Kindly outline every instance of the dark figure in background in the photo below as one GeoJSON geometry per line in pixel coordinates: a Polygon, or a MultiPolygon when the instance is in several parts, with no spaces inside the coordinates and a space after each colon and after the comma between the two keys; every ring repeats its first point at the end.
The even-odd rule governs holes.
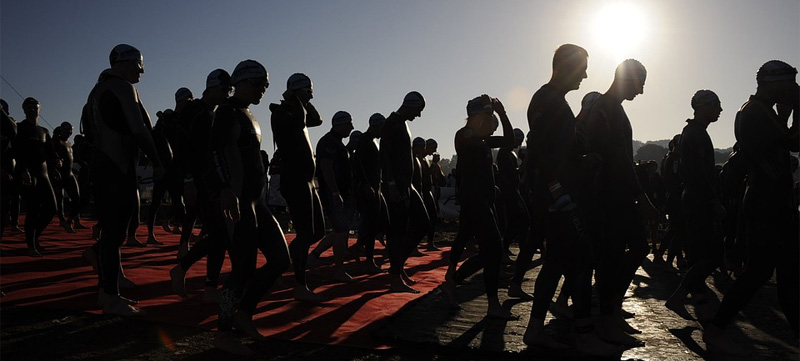
{"type": "Polygon", "coordinates": [[[404,268],[407,260],[416,248],[419,240],[412,231],[414,229],[411,223],[412,214],[411,203],[416,201],[411,198],[419,196],[412,184],[412,180],[414,169],[414,157],[412,149],[412,139],[406,121],[411,121],[420,116],[425,106],[425,99],[419,92],[413,91],[405,96],[402,104],[397,111],[391,113],[384,123],[381,142],[381,162],[384,194],[386,198],[390,219],[390,224],[387,230],[387,244],[390,262],[390,292],[399,292],[420,293],[407,283],[415,283],[408,276],[404,268]]]}
{"type": "Polygon", "coordinates": [[[233,326],[255,340],[265,339],[253,324],[253,318],[258,302],[268,291],[280,275],[289,267],[290,257],[284,236],[277,222],[267,208],[263,198],[266,185],[266,171],[260,151],[261,143],[261,130],[258,122],[250,111],[249,106],[259,104],[269,84],[267,70],[259,63],[253,60],[244,60],[237,65],[231,77],[231,83],[235,88],[233,96],[215,111],[209,147],[211,153],[212,167],[207,185],[218,198],[222,213],[231,234],[230,255],[232,271],[220,294],[219,307],[219,331],[214,343],[215,347],[237,355],[252,355],[253,351],[240,343],[231,333],[233,326]],[[259,249],[267,260],[265,265],[257,269],[257,258],[259,249]]]}
{"type": "Polygon", "coordinates": [[[664,208],[668,218],[667,231],[661,239],[661,243],[658,249],[654,254],[654,261],[660,263],[664,261],[663,254],[668,251],[668,256],[666,262],[666,266],[672,269],[673,261],[677,258],[679,267],[683,266],[685,262],[683,254],[683,250],[686,238],[685,219],[681,201],[683,190],[683,181],[679,173],[680,165],[680,147],[681,135],[677,134],[669,142],[669,150],[662,162],[662,167],[661,172],[666,191],[666,203],[664,208]]]}
{"type": "Polygon", "coordinates": [[[748,173],[746,189],[743,202],[743,211],[746,230],[748,261],[747,268],[727,291],[716,315],[704,329],[703,338],[709,348],[725,353],[739,354],[744,352],[742,345],[731,340],[724,334],[726,328],[760,288],[776,273],[779,303],[796,339],[800,334],[800,288],[800,262],[798,208],[794,201],[793,189],[794,183],[791,171],[790,152],[798,152],[798,112],[800,108],[800,96],[796,79],[797,70],[783,61],[771,60],[762,65],[756,74],[757,90],[736,114],[735,127],[735,136],[748,173]],[[790,127],[786,124],[789,113],[794,114],[790,127]],[[777,105],[778,113],[772,109],[777,105]]]}
{"type": "Polygon", "coordinates": [[[67,122],[63,122],[54,132],[54,136],[52,140],[54,149],[57,157],[60,161],[58,169],[61,176],[60,180],[53,183],[56,198],[57,214],[60,220],[60,224],[69,233],[76,233],[73,227],[74,222],[78,219],[78,215],[80,202],[80,195],[77,178],[73,172],[73,148],[69,140],[73,132],[73,126],[67,122]],[[65,191],[70,202],[65,202],[64,197],[65,191]]]}
{"type": "Polygon", "coordinates": [[[337,111],[331,119],[331,130],[320,138],[316,148],[318,181],[320,185],[320,193],[324,211],[331,223],[332,232],[325,235],[309,256],[308,268],[313,269],[317,260],[321,257],[321,253],[333,247],[335,266],[334,280],[347,283],[356,281],[346,271],[344,266],[348,245],[349,230],[355,211],[355,201],[352,191],[352,173],[349,153],[343,142],[344,137],[349,137],[353,128],[351,115],[345,111],[337,111]]]}
{"type": "Polygon", "coordinates": [[[86,140],[83,134],[77,134],[74,138],[73,150],[74,162],[78,170],[77,178],[79,191],[81,195],[73,226],[74,229],[88,229],[88,227],[82,224],[80,220],[81,212],[86,211],[92,199],[90,167],[92,150],[92,146],[86,140]]]}
{"type": "Polygon", "coordinates": [[[723,203],[727,214],[723,227],[723,235],[725,253],[723,263],[725,270],[738,278],[745,267],[747,249],[747,245],[744,234],[744,221],[742,217],[742,202],[746,187],[747,169],[737,143],[733,145],[733,150],[724,165],[721,175],[721,180],[723,203]]]}
{"type": "Polygon", "coordinates": [[[99,299],[104,313],[128,316],[141,314],[145,312],[133,306],[136,302],[119,296],[120,264],[120,247],[124,242],[127,228],[136,205],[137,189],[136,166],[140,148],[149,159],[154,167],[154,179],[161,179],[164,174],[164,169],[158,156],[152,136],[150,119],[133,84],[138,83],[144,70],[142,54],[138,49],[126,44],[119,44],[111,52],[109,58],[111,68],[102,73],[88,98],[91,114],[84,129],[90,142],[95,146],[92,158],[92,182],[95,193],[98,221],[102,226],[102,233],[98,243],[84,252],[84,257],[97,266],[101,290],[99,299]]]}
{"type": "Polygon", "coordinates": [[[41,257],[40,235],[51,221],[56,211],[56,200],[51,181],[57,181],[61,179],[58,169],[58,162],[48,131],[39,125],[40,104],[36,99],[28,97],[24,100],[22,105],[26,118],[17,125],[17,133],[12,143],[16,162],[14,176],[20,184],[20,190],[23,202],[26,206],[25,233],[29,257],[41,257]]]}
{"type": "Polygon", "coordinates": [[[281,152],[281,170],[280,189],[290,211],[291,219],[296,235],[290,246],[296,284],[294,290],[294,299],[315,302],[323,301],[323,298],[309,289],[306,280],[306,269],[310,246],[323,238],[325,229],[324,217],[320,199],[313,182],[316,166],[313,150],[308,135],[307,127],[315,127],[322,124],[322,120],[316,109],[310,101],[313,97],[313,85],[311,79],[303,73],[294,73],[287,81],[287,89],[283,94],[283,99],[279,104],[271,103],[270,108],[272,113],[271,122],[274,143],[281,152]]]}
{"type": "Polygon", "coordinates": [[[432,179],[433,189],[433,197],[437,218],[440,210],[439,201],[441,197],[441,187],[446,187],[446,178],[440,163],[441,158],[439,153],[437,152],[438,148],[438,144],[433,138],[426,140],[426,149],[430,148],[429,152],[432,156],[430,166],[430,171],[432,179]]]}
{"type": "MultiPolygon", "coordinates": [[[[196,193],[195,212],[188,211],[184,220],[182,238],[186,235],[186,243],[188,247],[188,236],[194,227],[195,218],[199,218],[203,226],[202,234],[205,235],[181,256],[181,250],[186,248],[179,248],[179,264],[171,269],[170,274],[174,292],[182,297],[187,297],[185,289],[185,276],[190,267],[207,255],[205,289],[202,301],[215,304],[218,300],[218,287],[221,270],[230,241],[228,233],[216,203],[207,184],[207,177],[214,175],[210,173],[211,154],[209,144],[212,134],[212,127],[214,112],[218,106],[226,102],[233,88],[230,75],[224,69],[216,69],[207,76],[205,90],[200,98],[193,101],[182,111],[187,119],[184,128],[189,134],[189,150],[191,155],[188,167],[196,193]]],[[[183,241],[180,246],[184,247],[183,241]]]]}
{"type": "Polygon", "coordinates": [[[0,99],[0,106],[1,104],[0,114],[0,151],[0,239],[10,218],[13,214],[12,209],[13,203],[13,199],[19,197],[18,189],[18,185],[15,180],[14,173],[15,162],[13,152],[12,144],[17,132],[17,124],[14,119],[10,117],[8,105],[4,100],[0,99]]]}
{"type": "Polygon", "coordinates": [[[493,168],[492,148],[513,146],[514,140],[513,129],[500,101],[485,94],[470,100],[467,104],[467,124],[456,132],[454,141],[457,154],[460,183],[459,199],[461,206],[459,218],[459,231],[451,250],[449,266],[442,287],[448,300],[452,305],[457,306],[456,285],[482,268],[484,269],[484,283],[488,301],[487,316],[509,320],[517,318],[499,303],[498,290],[502,250],[502,242],[494,207],[496,196],[496,189],[493,168]],[[478,240],[479,253],[469,258],[458,268],[457,266],[467,242],[474,238],[478,240]],[[503,126],[503,136],[492,136],[499,124],[503,126]],[[498,123],[495,112],[501,117],[498,123]]]}
{"type": "Polygon", "coordinates": [[[427,235],[427,250],[431,251],[440,249],[435,245],[435,227],[438,222],[437,205],[434,196],[434,172],[433,165],[428,161],[427,156],[434,154],[438,147],[438,143],[433,139],[428,139],[424,141],[424,146],[419,152],[415,154],[420,163],[421,175],[421,180],[419,192],[422,198],[427,214],[428,222],[427,235]]]}
{"type": "Polygon", "coordinates": [[[377,141],[381,136],[385,118],[382,114],[376,113],[369,117],[369,128],[363,134],[358,143],[353,164],[353,174],[354,178],[356,206],[361,217],[357,243],[365,249],[367,268],[370,273],[376,274],[382,272],[381,268],[374,262],[374,253],[375,241],[379,234],[384,234],[389,221],[387,206],[381,190],[381,160],[377,141]]]}
{"type": "Polygon", "coordinates": [[[519,148],[524,140],[524,132],[518,128],[514,128],[514,134],[515,142],[513,146],[501,147],[497,153],[496,160],[498,171],[498,177],[497,184],[500,190],[500,198],[497,206],[505,209],[505,219],[503,239],[503,249],[507,258],[510,253],[510,245],[516,242],[521,248],[525,247],[530,223],[530,215],[520,192],[519,159],[514,149],[519,148]]]}
{"type": "Polygon", "coordinates": [[[717,190],[717,178],[716,174],[713,143],[707,131],[709,125],[717,121],[722,111],[720,100],[714,92],[709,90],[699,90],[692,98],[691,104],[694,111],[694,118],[688,120],[681,134],[680,151],[681,177],[683,181],[682,207],[686,216],[688,256],[691,267],[685,275],[682,282],[666,302],[665,306],[686,319],[692,319],[685,307],[689,293],[696,304],[697,319],[707,320],[711,311],[709,300],[714,296],[704,283],[706,279],[722,262],[723,251],[722,238],[715,233],[715,223],[721,222],[727,215],[717,190]]]}
{"type": "Polygon", "coordinates": [[[633,100],[638,94],[643,94],[647,71],[641,63],[633,59],[627,59],[616,68],[614,80],[608,91],[596,100],[586,122],[589,150],[600,155],[603,161],[598,183],[598,197],[589,217],[602,225],[600,229],[601,259],[597,269],[596,280],[601,306],[601,328],[597,336],[608,342],[629,346],[641,346],[642,342],[629,334],[641,332],[631,327],[623,317],[622,312],[623,299],[636,271],[649,251],[644,220],[657,220],[658,213],[639,183],[635,172],[632,147],[632,127],[621,103],[625,100],[633,100]]]}

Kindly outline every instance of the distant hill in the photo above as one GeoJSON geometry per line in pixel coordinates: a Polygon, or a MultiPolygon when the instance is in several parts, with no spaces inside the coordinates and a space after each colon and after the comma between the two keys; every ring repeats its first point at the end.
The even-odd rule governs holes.
{"type": "MultiPolygon", "coordinates": [[[[668,149],[670,139],[666,139],[662,140],[659,140],[642,142],[637,140],[633,140],[633,153],[636,157],[640,148],[645,145],[650,144],[657,145],[665,149],[668,149]]],[[[715,153],[715,158],[716,164],[724,164],[728,160],[729,156],[733,149],[731,147],[723,149],[716,148],[714,149],[715,153]]],[[[661,159],[654,159],[660,164],[661,159]]]]}

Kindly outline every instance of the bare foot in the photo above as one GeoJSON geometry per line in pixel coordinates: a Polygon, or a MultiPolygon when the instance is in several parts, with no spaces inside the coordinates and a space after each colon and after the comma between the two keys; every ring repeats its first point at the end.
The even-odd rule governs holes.
{"type": "Polygon", "coordinates": [[[182,298],[187,298],[189,297],[185,289],[185,277],[186,273],[179,264],[171,269],[169,273],[171,281],[172,287],[173,292],[177,295],[182,298]]]}
{"type": "Polygon", "coordinates": [[[261,334],[260,333],[253,323],[252,316],[248,315],[241,311],[237,311],[234,317],[233,322],[233,327],[242,332],[252,339],[257,341],[261,341],[266,340],[266,337],[261,334]]]}
{"type": "Polygon", "coordinates": [[[393,276],[389,289],[390,292],[397,293],[410,293],[417,294],[421,292],[417,290],[408,285],[403,281],[402,277],[397,276],[393,276]]]}
{"type": "Polygon", "coordinates": [[[134,236],[128,236],[126,242],[125,241],[125,246],[136,247],[146,247],[146,244],[142,243],[134,236]]]}
{"type": "Polygon", "coordinates": [[[322,302],[326,299],[322,296],[313,292],[306,287],[308,286],[296,286],[294,289],[294,296],[295,300],[299,301],[316,302],[322,302]]]}
{"type": "Polygon", "coordinates": [[[401,273],[402,280],[407,284],[415,284],[418,282],[415,280],[410,278],[404,269],[401,273]]]}
{"type": "Polygon", "coordinates": [[[689,313],[685,307],[685,298],[683,298],[673,295],[665,303],[665,307],[672,311],[681,317],[686,320],[694,320],[694,317],[689,313]]]}
{"type": "Polygon", "coordinates": [[[497,318],[504,320],[518,320],[519,316],[512,313],[511,311],[504,308],[498,304],[496,305],[489,305],[487,312],[487,316],[497,318]]]}
{"type": "Polygon", "coordinates": [[[571,348],[567,345],[559,342],[553,339],[547,335],[543,332],[539,332],[531,331],[530,328],[526,332],[523,337],[523,341],[526,345],[531,346],[536,346],[548,348],[554,350],[565,350],[571,348]]]}
{"type": "Polygon", "coordinates": [[[131,305],[120,297],[119,295],[105,295],[102,299],[103,306],[102,304],[103,313],[107,314],[123,316],[140,316],[147,315],[145,311],[131,305]]]}
{"type": "Polygon", "coordinates": [[[597,333],[598,337],[602,340],[613,344],[634,347],[639,347],[644,346],[644,342],[633,336],[626,333],[617,326],[616,322],[609,320],[601,321],[601,326],[597,333]]]}
{"type": "Polygon", "coordinates": [[[508,293],[507,293],[509,297],[517,298],[525,300],[533,300],[533,296],[525,292],[522,288],[521,283],[511,282],[509,286],[508,293]]]}

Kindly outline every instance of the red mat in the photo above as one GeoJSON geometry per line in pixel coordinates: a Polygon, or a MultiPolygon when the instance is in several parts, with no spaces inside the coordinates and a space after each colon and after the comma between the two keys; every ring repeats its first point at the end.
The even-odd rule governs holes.
{"type": "MultiPolygon", "coordinates": [[[[407,265],[409,275],[418,282],[414,287],[422,292],[418,294],[387,293],[389,274],[367,275],[360,262],[348,264],[348,272],[359,282],[348,284],[331,282],[331,250],[322,255],[317,271],[308,274],[309,287],[331,300],[317,304],[293,301],[292,290],[295,283],[291,270],[281,277],[269,295],[259,303],[254,320],[262,334],[281,339],[323,344],[332,344],[379,349],[391,347],[385,343],[372,337],[382,323],[408,303],[431,291],[439,285],[444,277],[447,261],[441,252],[427,252],[427,256],[410,258],[407,265]]],[[[0,299],[0,305],[17,305],[76,310],[99,314],[101,310],[97,306],[97,276],[81,257],[81,252],[93,243],[90,229],[80,230],[75,234],[65,233],[55,222],[47,228],[41,238],[41,244],[46,247],[45,258],[32,258],[25,255],[24,235],[7,228],[4,233],[0,263],[0,287],[6,295],[0,299]]],[[[159,226],[155,235],[166,245],[141,248],[122,247],[125,274],[138,285],[135,289],[121,291],[122,295],[140,301],[139,305],[149,313],[144,319],[161,322],[213,329],[216,325],[217,306],[200,302],[204,285],[205,259],[194,265],[187,274],[186,286],[191,298],[183,300],[172,293],[168,272],[177,262],[176,258],[179,236],[165,233],[159,226]]],[[[376,243],[376,263],[388,269],[388,259],[384,261],[384,248],[376,243]]],[[[139,239],[146,239],[146,227],[139,226],[139,239]]],[[[223,269],[223,279],[231,269],[227,260],[223,269]]],[[[264,264],[264,258],[259,256],[259,265],[264,264]]],[[[87,220],[84,224],[91,226],[95,223],[87,220]]],[[[287,240],[291,240],[295,235],[287,234],[287,240]]]]}

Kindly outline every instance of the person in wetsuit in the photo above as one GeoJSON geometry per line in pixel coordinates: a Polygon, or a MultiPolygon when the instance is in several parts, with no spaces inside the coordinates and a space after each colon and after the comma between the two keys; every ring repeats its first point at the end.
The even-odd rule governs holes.
{"type": "Polygon", "coordinates": [[[707,130],[708,125],[717,121],[722,111],[720,100],[714,92],[709,90],[698,90],[692,98],[691,103],[694,113],[694,118],[688,120],[681,134],[680,151],[680,173],[683,180],[682,206],[686,219],[686,231],[691,267],[685,275],[680,285],[666,301],[665,306],[686,319],[693,319],[684,307],[690,293],[696,306],[697,317],[707,319],[709,310],[710,291],[705,284],[706,279],[721,263],[723,255],[722,238],[715,233],[715,223],[721,222],[726,217],[726,211],[716,190],[717,182],[713,144],[707,130]]]}
{"type": "Polygon", "coordinates": [[[17,124],[13,118],[8,113],[9,110],[7,101],[0,99],[0,114],[0,150],[0,239],[10,218],[13,214],[12,210],[13,202],[13,198],[19,198],[17,184],[14,175],[15,162],[13,153],[12,142],[16,136],[17,130],[17,124]]]}
{"type": "Polygon", "coordinates": [[[100,286],[100,301],[104,314],[137,315],[144,312],[132,305],[136,303],[119,295],[120,260],[120,247],[125,240],[126,230],[135,206],[137,189],[136,166],[140,148],[154,166],[154,179],[163,177],[164,169],[158,156],[150,131],[150,119],[133,84],[138,83],[144,70],[142,53],[137,49],[125,43],[115,46],[109,56],[111,67],[102,73],[87,99],[92,113],[88,123],[89,141],[94,144],[92,182],[95,192],[98,222],[102,224],[102,231],[98,244],[88,249],[84,254],[87,259],[96,263],[100,286]]]}
{"type": "Polygon", "coordinates": [[[258,61],[246,60],[238,63],[231,76],[231,83],[235,88],[233,96],[219,106],[214,115],[209,146],[212,161],[207,183],[210,191],[219,201],[219,206],[231,239],[229,252],[232,270],[219,296],[219,316],[218,331],[214,344],[216,348],[238,355],[251,355],[252,351],[237,340],[231,332],[234,327],[255,340],[265,339],[253,324],[253,316],[259,301],[290,264],[289,251],[282,231],[264,202],[264,192],[266,184],[266,173],[261,154],[261,128],[248,107],[259,104],[269,84],[267,71],[258,61]],[[265,265],[256,269],[259,249],[267,260],[265,265]]]}
{"type": "Polygon", "coordinates": [[[294,73],[287,81],[287,89],[283,94],[283,100],[279,103],[270,104],[272,133],[274,142],[281,153],[281,169],[280,190],[287,203],[290,213],[291,220],[296,232],[296,238],[289,244],[296,283],[294,290],[294,299],[315,302],[323,301],[322,297],[314,293],[308,288],[306,280],[306,270],[309,251],[309,247],[324,237],[325,226],[321,202],[313,182],[315,175],[316,163],[308,135],[307,127],[315,127],[322,124],[322,120],[316,109],[310,101],[313,97],[313,85],[311,79],[303,73],[294,73]]]}
{"type": "Polygon", "coordinates": [[[386,118],[378,112],[369,117],[369,127],[362,135],[355,152],[355,159],[353,163],[353,171],[356,205],[361,218],[361,223],[359,227],[357,244],[365,249],[367,268],[369,272],[374,274],[382,272],[381,268],[375,263],[374,258],[375,241],[379,234],[384,234],[389,221],[387,205],[382,192],[381,183],[382,174],[381,169],[381,162],[378,144],[386,118]]]}
{"type": "Polygon", "coordinates": [[[25,230],[26,241],[28,249],[27,254],[32,257],[41,257],[40,237],[43,230],[47,227],[56,211],[56,200],[51,182],[60,180],[56,155],[52,145],[49,132],[38,124],[40,109],[40,105],[37,99],[29,97],[24,100],[22,105],[26,118],[17,125],[17,133],[12,144],[16,161],[15,177],[20,183],[20,191],[26,211],[25,230]]]}
{"type": "Polygon", "coordinates": [[[639,183],[635,172],[632,147],[632,126],[621,104],[625,100],[633,100],[637,95],[643,94],[647,71],[641,63],[633,59],[626,59],[616,69],[614,79],[609,89],[596,100],[586,120],[586,130],[589,151],[600,155],[603,163],[599,174],[596,203],[592,207],[588,218],[600,226],[597,230],[600,234],[600,261],[596,274],[596,282],[601,305],[601,328],[598,334],[604,341],[627,346],[641,346],[642,342],[630,334],[640,332],[629,325],[622,315],[622,304],[624,296],[636,271],[649,251],[646,235],[645,220],[656,220],[659,212],[652,204],[639,183]]]}
{"type": "Polygon", "coordinates": [[[187,297],[185,289],[185,276],[190,267],[207,255],[205,288],[203,302],[214,303],[218,301],[218,288],[221,269],[223,265],[225,254],[230,242],[225,225],[206,182],[206,178],[209,174],[211,157],[209,148],[214,112],[219,105],[227,101],[232,90],[231,78],[226,70],[216,69],[207,75],[206,88],[201,98],[194,100],[184,108],[183,113],[186,119],[183,126],[189,135],[189,149],[191,157],[187,166],[196,190],[196,210],[192,212],[188,210],[183,223],[182,238],[186,235],[186,246],[188,246],[188,235],[194,227],[195,218],[199,218],[203,226],[202,236],[191,248],[187,247],[178,264],[169,271],[174,292],[183,297],[187,297]]]}
{"type": "Polygon", "coordinates": [[[496,162],[498,169],[498,177],[497,184],[500,191],[500,197],[498,206],[504,209],[505,219],[503,239],[503,249],[507,256],[510,252],[510,245],[515,242],[522,248],[527,240],[528,229],[530,224],[530,217],[520,192],[519,161],[514,149],[520,147],[524,139],[524,132],[520,129],[514,128],[515,145],[508,147],[503,147],[498,150],[496,157],[496,162]]]}
{"type": "Polygon", "coordinates": [[[725,331],[727,327],[761,287],[776,273],[779,304],[796,338],[800,333],[800,305],[798,301],[800,297],[800,261],[798,211],[793,194],[794,183],[791,171],[790,152],[797,152],[800,145],[798,141],[798,113],[800,109],[800,96],[796,79],[797,70],[785,62],[773,60],[762,65],[756,74],[757,90],[741,108],[736,115],[734,130],[739,150],[747,169],[747,184],[742,207],[746,235],[748,259],[747,268],[727,291],[714,318],[704,327],[703,338],[708,348],[727,354],[741,354],[745,352],[743,346],[728,338],[725,331]],[[790,127],[787,123],[788,113],[794,113],[790,127]],[[777,105],[778,113],[773,109],[777,105]]]}
{"type": "Polygon", "coordinates": [[[431,138],[424,141],[424,148],[415,154],[420,163],[421,179],[419,192],[423,200],[427,215],[428,220],[427,235],[427,250],[432,251],[439,250],[435,243],[434,237],[436,224],[438,223],[437,206],[433,193],[434,189],[434,171],[433,166],[427,157],[435,152],[438,147],[438,142],[431,138]]]}
{"type": "Polygon", "coordinates": [[[386,119],[383,126],[380,148],[383,187],[390,218],[390,223],[386,234],[388,251],[390,262],[390,279],[389,292],[420,293],[408,284],[414,282],[406,273],[404,269],[406,261],[416,248],[419,239],[412,234],[412,226],[410,220],[412,216],[410,206],[412,197],[420,198],[412,184],[412,180],[414,169],[414,158],[412,150],[412,140],[406,121],[411,121],[420,116],[425,106],[425,99],[419,92],[413,91],[405,95],[402,105],[396,111],[391,113],[386,119]]]}
{"type": "Polygon", "coordinates": [[[352,193],[352,172],[348,150],[344,144],[343,139],[350,136],[353,127],[351,115],[345,111],[337,111],[331,119],[331,130],[320,138],[316,148],[317,166],[317,171],[323,208],[331,223],[333,231],[323,238],[309,256],[308,266],[312,268],[323,252],[333,246],[335,266],[334,280],[347,283],[355,281],[344,269],[345,253],[347,253],[350,224],[354,216],[355,208],[355,200],[352,193]]]}
{"type": "Polygon", "coordinates": [[[60,224],[69,233],[76,233],[73,225],[78,216],[80,200],[80,194],[77,179],[73,171],[73,150],[72,143],[68,141],[73,132],[73,126],[68,122],[63,122],[54,133],[53,143],[52,145],[60,162],[58,169],[61,178],[53,184],[57,203],[57,214],[60,220],[60,224]],[[64,197],[65,191],[70,201],[65,204],[64,197]]]}
{"type": "Polygon", "coordinates": [[[504,319],[514,319],[514,315],[499,303],[498,293],[502,248],[502,242],[494,207],[496,195],[492,153],[490,149],[514,145],[513,129],[505,112],[503,104],[497,99],[484,94],[469,101],[466,108],[468,116],[466,125],[455,133],[455,146],[457,154],[460,183],[459,198],[460,205],[459,228],[456,240],[452,246],[449,265],[442,287],[449,302],[453,305],[457,305],[455,294],[456,284],[483,268],[485,289],[488,300],[487,315],[504,319]],[[457,266],[466,245],[472,238],[476,238],[480,249],[478,254],[467,259],[459,268],[457,266]],[[495,112],[499,115],[503,130],[503,136],[491,136],[498,126],[495,112]]]}

